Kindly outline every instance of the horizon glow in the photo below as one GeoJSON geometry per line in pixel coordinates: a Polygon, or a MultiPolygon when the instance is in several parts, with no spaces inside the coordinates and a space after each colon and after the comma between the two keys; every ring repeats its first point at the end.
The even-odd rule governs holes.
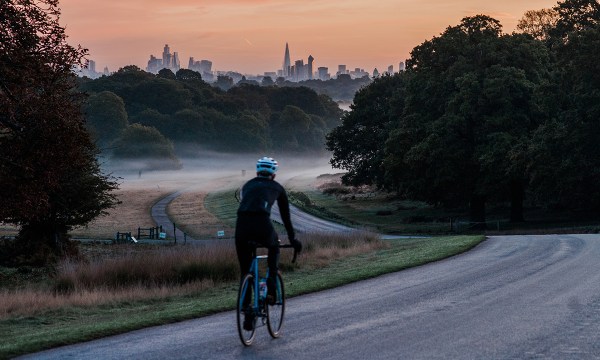
{"type": "Polygon", "coordinates": [[[408,59],[413,48],[441,33],[449,26],[458,25],[463,17],[481,14],[488,15],[500,21],[506,34],[514,31],[518,21],[526,11],[553,7],[557,0],[532,0],[525,3],[521,0],[490,1],[460,0],[380,0],[376,2],[361,0],[207,0],[173,0],[169,2],[154,0],[106,0],[101,2],[88,0],[62,0],[59,5],[62,12],[60,24],[66,27],[69,43],[89,49],[88,58],[96,62],[96,70],[101,71],[106,66],[113,72],[126,65],[135,65],[145,70],[151,54],[161,58],[164,45],[168,44],[172,52],[178,52],[182,69],[186,67],[191,56],[197,61],[204,59],[213,61],[213,70],[232,71],[253,75],[281,70],[286,42],[289,43],[292,63],[302,58],[306,64],[309,54],[315,58],[315,67],[326,66],[333,75],[337,70],[337,65],[344,64],[350,70],[361,68],[372,74],[374,67],[383,72],[391,64],[396,72],[400,62],[408,59]]]}

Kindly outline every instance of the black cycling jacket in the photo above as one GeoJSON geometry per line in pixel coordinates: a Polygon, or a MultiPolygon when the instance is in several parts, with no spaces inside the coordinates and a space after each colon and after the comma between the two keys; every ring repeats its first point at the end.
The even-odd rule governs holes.
{"type": "Polygon", "coordinates": [[[285,189],[277,182],[269,178],[255,177],[247,182],[242,188],[241,193],[241,200],[238,212],[238,216],[246,214],[264,214],[270,217],[272,205],[277,202],[284,226],[290,240],[295,238],[295,235],[290,218],[289,203],[285,189]]]}

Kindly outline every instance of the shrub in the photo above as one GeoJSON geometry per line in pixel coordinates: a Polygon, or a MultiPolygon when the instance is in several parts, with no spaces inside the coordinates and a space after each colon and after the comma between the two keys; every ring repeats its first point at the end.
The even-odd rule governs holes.
{"type": "Polygon", "coordinates": [[[173,144],[155,128],[146,126],[139,124],[134,124],[129,126],[124,130],[119,138],[114,142],[113,158],[124,159],[151,159],[154,168],[158,167],[164,169],[170,168],[177,169],[181,168],[181,164],[175,155],[173,144]]]}
{"type": "Polygon", "coordinates": [[[290,198],[292,198],[292,201],[297,202],[303,205],[304,206],[310,207],[312,205],[312,201],[310,199],[304,192],[300,192],[290,191],[289,194],[290,198]]]}

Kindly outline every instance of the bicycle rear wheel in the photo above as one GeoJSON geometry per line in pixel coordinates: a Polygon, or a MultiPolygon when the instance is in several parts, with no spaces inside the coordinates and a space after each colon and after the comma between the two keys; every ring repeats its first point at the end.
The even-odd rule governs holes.
{"type": "Polygon", "coordinates": [[[277,338],[280,336],[283,323],[285,308],[285,295],[283,279],[281,273],[277,273],[276,290],[276,302],[272,305],[267,305],[267,324],[268,330],[270,334],[273,338],[277,338]]]}
{"type": "Polygon", "coordinates": [[[250,346],[252,343],[255,337],[256,324],[257,318],[253,308],[257,294],[255,290],[254,276],[251,274],[247,274],[240,283],[237,302],[237,326],[240,339],[245,346],[250,346]],[[249,330],[244,329],[244,322],[247,317],[252,317],[252,328],[249,330]]]}

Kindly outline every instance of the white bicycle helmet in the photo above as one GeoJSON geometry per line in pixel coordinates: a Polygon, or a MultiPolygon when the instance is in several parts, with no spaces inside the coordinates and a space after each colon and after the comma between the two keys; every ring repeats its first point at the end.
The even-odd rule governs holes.
{"type": "Polygon", "coordinates": [[[263,157],[257,161],[256,168],[256,172],[259,173],[267,173],[271,175],[275,174],[278,168],[278,162],[272,158],[270,157],[263,157]]]}

